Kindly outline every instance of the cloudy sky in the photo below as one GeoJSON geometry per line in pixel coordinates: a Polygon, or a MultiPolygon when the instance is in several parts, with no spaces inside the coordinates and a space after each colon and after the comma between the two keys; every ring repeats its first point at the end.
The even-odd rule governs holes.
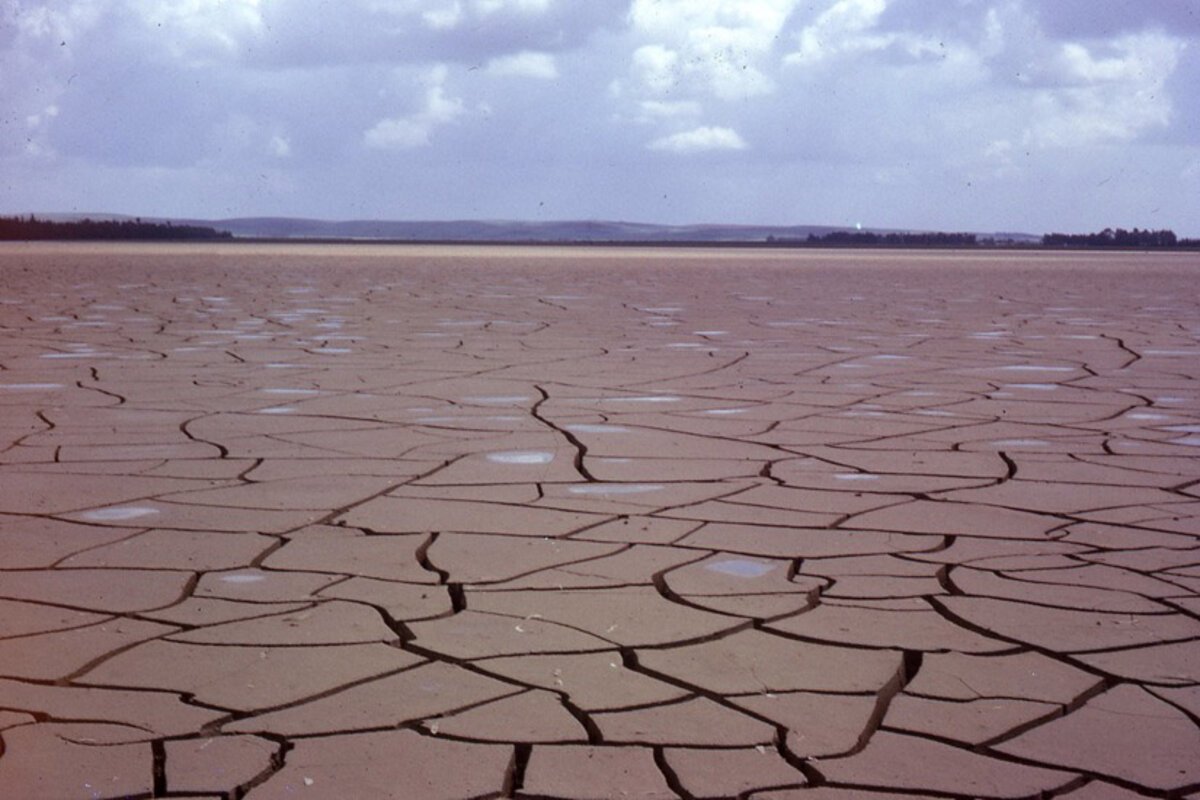
{"type": "Polygon", "coordinates": [[[1200,0],[81,0],[54,2],[0,0],[0,212],[69,211],[205,217],[284,215],[336,219],[391,218],[619,219],[655,222],[807,223],[954,230],[1085,231],[1110,226],[1165,227],[1200,236],[1200,0]]]}

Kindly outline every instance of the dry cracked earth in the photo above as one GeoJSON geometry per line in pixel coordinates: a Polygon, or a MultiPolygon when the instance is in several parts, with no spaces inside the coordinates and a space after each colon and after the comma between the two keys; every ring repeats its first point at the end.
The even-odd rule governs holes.
{"type": "Polygon", "coordinates": [[[1073,800],[1200,796],[1200,317],[1193,256],[324,247],[100,247],[11,245],[0,251],[0,791],[5,798],[753,798],[763,800],[1062,797],[1073,800]]]}

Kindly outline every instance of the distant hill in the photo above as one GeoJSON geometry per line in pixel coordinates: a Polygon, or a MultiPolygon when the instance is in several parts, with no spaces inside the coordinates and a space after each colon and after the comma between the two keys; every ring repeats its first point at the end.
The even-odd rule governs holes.
{"type": "MultiPolygon", "coordinates": [[[[140,218],[146,222],[207,227],[229,232],[238,238],[376,240],[460,242],[572,242],[723,243],[807,240],[810,235],[819,237],[835,232],[856,230],[847,227],[824,225],[797,225],[791,226],[719,224],[668,225],[617,221],[550,221],[540,222],[496,220],[417,221],[363,220],[334,221],[291,217],[238,217],[221,219],[140,218]]],[[[95,213],[91,214],[37,214],[38,218],[57,221],[92,220],[128,220],[127,216],[95,213]]],[[[978,238],[1015,243],[1038,243],[1041,237],[1022,233],[980,233],[978,238]]],[[[878,234],[911,233],[903,230],[871,228],[862,230],[878,234]]]]}

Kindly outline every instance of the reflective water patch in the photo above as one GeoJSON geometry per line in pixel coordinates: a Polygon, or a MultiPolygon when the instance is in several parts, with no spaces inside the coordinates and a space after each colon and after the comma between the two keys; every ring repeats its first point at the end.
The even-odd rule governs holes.
{"type": "Polygon", "coordinates": [[[487,460],[495,463],[519,465],[537,465],[550,463],[554,458],[554,453],[542,451],[511,451],[490,453],[485,456],[487,460]]]}
{"type": "Polygon", "coordinates": [[[775,569],[776,565],[742,559],[730,559],[712,563],[705,566],[708,570],[738,577],[747,578],[759,578],[775,569]]]}
{"type": "Polygon", "coordinates": [[[128,506],[130,507],[115,507],[105,508],[84,512],[81,517],[89,521],[124,521],[160,513],[157,509],[145,507],[128,506]]]}
{"type": "Polygon", "coordinates": [[[663,485],[651,484],[605,484],[597,483],[572,486],[567,489],[571,494],[597,495],[621,495],[654,492],[663,489],[663,485]]]}

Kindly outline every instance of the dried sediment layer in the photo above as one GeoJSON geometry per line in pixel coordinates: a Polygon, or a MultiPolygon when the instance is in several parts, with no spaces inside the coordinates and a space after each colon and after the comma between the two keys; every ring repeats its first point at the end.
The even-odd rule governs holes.
{"type": "Polygon", "coordinates": [[[1181,797],[1200,792],[1200,483],[1200,318],[1190,257],[1009,254],[372,248],[53,247],[0,249],[0,787],[21,797],[745,797],[806,800],[902,797],[1181,797]]]}

